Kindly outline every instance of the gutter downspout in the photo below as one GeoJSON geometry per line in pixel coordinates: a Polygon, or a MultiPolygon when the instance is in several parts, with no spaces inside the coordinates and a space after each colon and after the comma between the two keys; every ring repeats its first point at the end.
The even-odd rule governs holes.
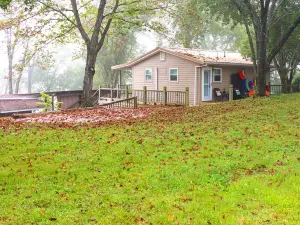
{"type": "Polygon", "coordinates": [[[158,67],[155,68],[156,73],[156,77],[155,88],[157,92],[158,90],[158,67]]]}
{"type": "Polygon", "coordinates": [[[207,66],[207,64],[200,66],[195,66],[195,70],[194,81],[194,105],[196,105],[197,99],[197,91],[198,93],[197,88],[197,68],[202,68],[207,66]]]}
{"type": "MultiPolygon", "coordinates": [[[[155,68],[156,75],[155,88],[157,92],[158,90],[158,67],[155,68]]],[[[158,99],[158,91],[155,97],[155,101],[159,100],[158,99]]]]}

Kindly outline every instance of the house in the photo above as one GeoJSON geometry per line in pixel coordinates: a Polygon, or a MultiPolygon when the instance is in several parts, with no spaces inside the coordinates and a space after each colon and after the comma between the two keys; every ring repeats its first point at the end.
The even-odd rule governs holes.
{"type": "Polygon", "coordinates": [[[190,95],[189,97],[191,105],[198,105],[204,102],[214,100],[213,88],[217,88],[228,91],[233,74],[237,75],[238,72],[243,72],[248,81],[255,79],[253,62],[250,59],[243,57],[238,53],[234,52],[206,51],[197,49],[175,48],[155,48],[155,49],[128,63],[120,65],[112,66],[113,70],[132,70],[132,89],[142,89],[144,85],[150,90],[162,90],[165,85],[168,90],[179,91],[184,91],[188,86],[190,95]]]}

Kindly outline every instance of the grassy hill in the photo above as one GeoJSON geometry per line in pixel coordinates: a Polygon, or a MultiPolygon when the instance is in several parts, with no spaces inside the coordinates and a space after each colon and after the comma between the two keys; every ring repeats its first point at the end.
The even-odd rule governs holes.
{"type": "Polygon", "coordinates": [[[160,110],[145,119],[126,121],[104,126],[87,124],[68,128],[31,125],[0,130],[0,224],[231,224],[299,224],[300,218],[300,94],[241,101],[186,109],[160,110]]]}

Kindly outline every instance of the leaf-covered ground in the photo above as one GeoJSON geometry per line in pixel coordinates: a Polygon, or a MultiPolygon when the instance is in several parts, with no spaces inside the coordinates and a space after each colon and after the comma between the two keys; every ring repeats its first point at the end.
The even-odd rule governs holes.
{"type": "Polygon", "coordinates": [[[179,108],[154,110],[148,117],[119,120],[109,123],[98,122],[67,125],[59,122],[39,124],[0,120],[0,145],[0,224],[233,224],[299,224],[300,216],[300,94],[276,97],[213,105],[185,109],[179,108]]]}

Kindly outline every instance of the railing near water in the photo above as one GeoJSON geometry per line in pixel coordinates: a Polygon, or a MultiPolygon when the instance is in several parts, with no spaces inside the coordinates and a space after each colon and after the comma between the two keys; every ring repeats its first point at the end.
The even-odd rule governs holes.
{"type": "MultiPolygon", "coordinates": [[[[270,85],[271,94],[274,95],[279,95],[284,91],[282,91],[283,89],[283,85],[270,85]]],[[[286,85],[287,94],[288,93],[293,93],[300,92],[300,84],[295,84],[297,85],[286,85]]]]}
{"type": "Polygon", "coordinates": [[[137,97],[131,97],[133,98],[124,99],[116,101],[115,101],[108,103],[102,104],[99,106],[111,109],[114,108],[129,108],[134,107],[132,108],[137,108],[137,97]]]}
{"type": "Polygon", "coordinates": [[[272,95],[280,95],[282,91],[282,85],[270,85],[271,96],[272,95]]]}
{"type": "Polygon", "coordinates": [[[289,93],[293,93],[300,92],[300,84],[296,85],[287,85],[287,90],[289,93]]]}
{"type": "Polygon", "coordinates": [[[166,87],[161,91],[157,90],[147,90],[146,86],[144,86],[143,90],[137,90],[133,89],[132,92],[132,96],[136,96],[138,101],[139,102],[145,105],[150,104],[173,105],[184,106],[189,106],[189,87],[188,89],[187,87],[185,91],[168,91],[166,87]]]}

